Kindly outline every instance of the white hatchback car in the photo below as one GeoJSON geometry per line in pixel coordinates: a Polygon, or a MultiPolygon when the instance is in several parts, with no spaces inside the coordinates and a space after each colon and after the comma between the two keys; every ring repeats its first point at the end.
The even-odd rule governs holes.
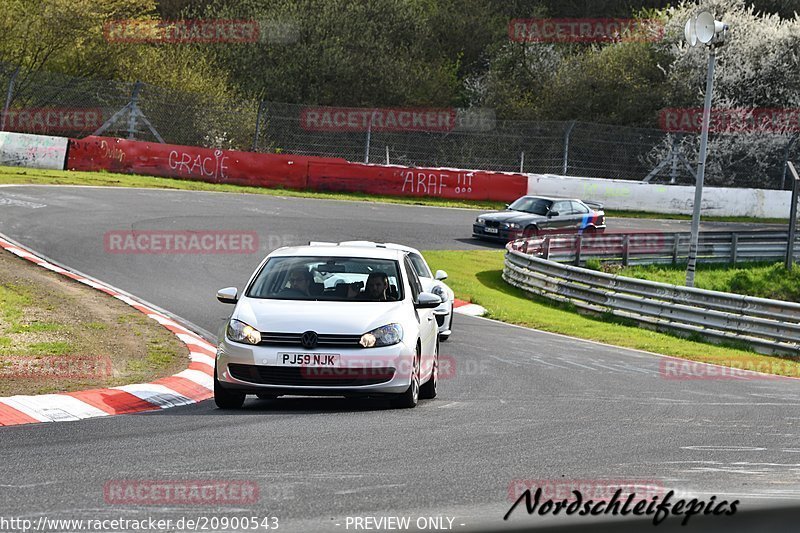
{"type": "Polygon", "coordinates": [[[247,394],[255,394],[264,399],[284,395],[389,396],[396,407],[414,407],[420,398],[435,398],[438,381],[438,328],[432,311],[442,303],[440,296],[425,292],[408,253],[402,250],[359,246],[303,246],[282,248],[270,253],[252,275],[241,296],[234,286],[217,292],[218,301],[236,304],[217,350],[214,380],[215,403],[221,408],[241,408],[247,394]]]}
{"type": "Polygon", "coordinates": [[[408,246],[392,243],[378,243],[370,241],[347,241],[339,243],[319,242],[312,241],[308,245],[319,246],[360,246],[384,248],[401,250],[408,253],[410,259],[418,274],[424,290],[440,297],[443,301],[434,311],[434,315],[437,322],[440,340],[445,341],[452,335],[454,303],[454,293],[444,281],[448,276],[444,270],[437,270],[434,275],[419,250],[408,246]]]}

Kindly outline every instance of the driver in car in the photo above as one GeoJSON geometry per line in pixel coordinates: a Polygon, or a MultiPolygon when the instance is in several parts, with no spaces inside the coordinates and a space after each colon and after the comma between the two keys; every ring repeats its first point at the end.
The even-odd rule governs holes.
{"type": "Polygon", "coordinates": [[[389,287],[389,282],[387,274],[383,272],[373,272],[368,276],[365,291],[358,296],[361,299],[372,301],[389,301],[388,291],[389,287]]]}
{"type": "Polygon", "coordinates": [[[289,287],[282,290],[281,293],[285,295],[310,296],[310,287],[313,282],[313,275],[310,271],[303,267],[298,267],[291,270],[288,277],[289,287]]]}

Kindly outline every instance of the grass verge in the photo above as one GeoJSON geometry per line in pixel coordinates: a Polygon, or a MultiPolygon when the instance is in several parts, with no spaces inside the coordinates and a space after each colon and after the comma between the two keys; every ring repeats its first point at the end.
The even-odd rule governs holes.
{"type": "Polygon", "coordinates": [[[28,262],[0,249],[0,396],[53,393],[150,381],[185,369],[188,363],[188,350],[167,330],[123,303],[100,292],[28,262]]]}
{"type": "Polygon", "coordinates": [[[447,282],[459,298],[479,304],[487,309],[487,317],[510,323],[624,347],[648,351],[695,361],[710,363],[742,369],[759,369],[784,376],[800,376],[800,362],[759,354],[740,347],[710,344],[641,328],[611,316],[594,317],[578,314],[574,308],[533,295],[512,286],[501,279],[504,251],[427,251],[423,253],[432,268],[446,270],[449,275],[447,282]]]}
{"type": "MultiPolygon", "coordinates": [[[[272,189],[224,184],[218,184],[187,180],[101,172],[89,172],[45,170],[0,166],[0,183],[11,184],[77,185],[152,188],[258,194],[274,196],[375,202],[396,204],[479,209],[488,211],[504,209],[505,203],[499,202],[464,200],[452,200],[426,197],[420,198],[369,195],[361,193],[330,193],[311,191],[301,191],[277,188],[272,189]]],[[[668,215],[635,211],[605,210],[607,217],[691,220],[691,215],[668,215]]],[[[752,223],[787,223],[788,219],[773,218],[765,219],[746,217],[702,217],[706,221],[752,223]]]]}
{"type": "MultiPolygon", "coordinates": [[[[800,269],[795,268],[789,273],[782,263],[742,263],[735,266],[723,264],[719,265],[707,264],[698,265],[695,275],[695,286],[699,288],[794,302],[800,302],[800,269]]],[[[686,267],[685,263],[675,265],[654,265],[621,267],[617,265],[603,265],[600,270],[624,276],[678,285],[683,285],[685,281],[686,267]]]]}

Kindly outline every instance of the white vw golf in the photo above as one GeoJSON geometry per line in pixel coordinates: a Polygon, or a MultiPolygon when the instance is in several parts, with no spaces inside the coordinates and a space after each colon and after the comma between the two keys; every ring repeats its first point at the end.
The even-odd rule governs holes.
{"type": "Polygon", "coordinates": [[[247,394],[254,394],[263,399],[286,395],[369,396],[389,396],[396,407],[415,407],[419,398],[435,398],[438,379],[438,329],[433,310],[442,303],[439,296],[425,292],[407,252],[395,249],[340,246],[334,247],[303,246],[282,248],[271,253],[257,268],[240,296],[233,286],[217,292],[218,301],[236,304],[217,349],[214,383],[215,402],[219,408],[241,408],[247,394]]]}

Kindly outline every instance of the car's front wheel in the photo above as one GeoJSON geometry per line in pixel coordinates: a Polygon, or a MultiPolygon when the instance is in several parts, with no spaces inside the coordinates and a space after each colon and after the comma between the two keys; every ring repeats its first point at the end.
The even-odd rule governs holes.
{"type": "Polygon", "coordinates": [[[538,236],[539,232],[539,228],[533,225],[529,226],[525,227],[523,231],[523,237],[526,238],[535,238],[538,236]]]}
{"type": "Polygon", "coordinates": [[[447,341],[452,333],[453,323],[454,308],[454,304],[451,304],[450,316],[449,325],[447,329],[450,333],[446,335],[441,335],[439,336],[439,340],[443,341],[447,341]]]}
{"type": "Polygon", "coordinates": [[[392,401],[392,405],[396,408],[414,408],[418,403],[420,392],[420,351],[418,349],[414,359],[411,375],[411,382],[407,390],[399,395],[392,401]]]}
{"type": "Polygon", "coordinates": [[[243,393],[226,389],[220,383],[217,378],[216,367],[214,373],[214,401],[218,408],[223,409],[236,409],[241,408],[245,400],[246,395],[243,393]]]}

